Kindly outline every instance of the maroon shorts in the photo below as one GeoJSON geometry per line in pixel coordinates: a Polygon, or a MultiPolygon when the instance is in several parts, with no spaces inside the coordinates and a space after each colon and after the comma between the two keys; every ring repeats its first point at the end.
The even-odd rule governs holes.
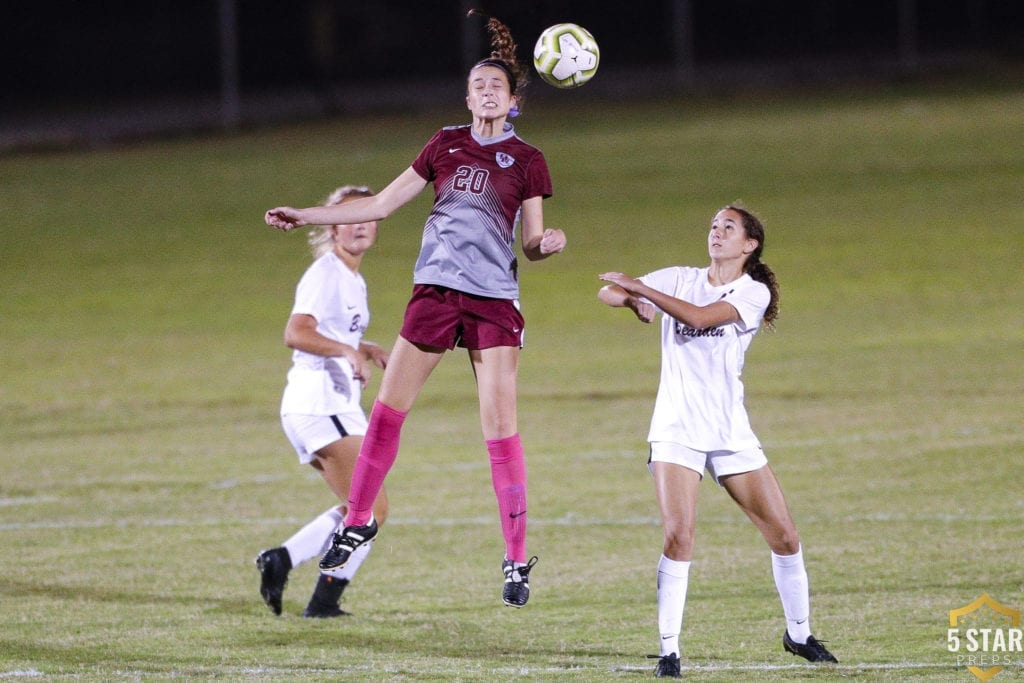
{"type": "Polygon", "coordinates": [[[405,314],[400,336],[411,342],[431,347],[452,349],[456,346],[476,350],[500,346],[523,347],[524,319],[515,300],[489,298],[470,294],[441,286],[416,284],[405,314]]]}

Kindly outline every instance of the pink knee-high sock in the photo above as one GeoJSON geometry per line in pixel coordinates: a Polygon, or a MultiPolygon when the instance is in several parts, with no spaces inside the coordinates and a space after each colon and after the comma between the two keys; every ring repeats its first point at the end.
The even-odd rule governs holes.
{"type": "Polygon", "coordinates": [[[373,504],[397,456],[401,429],[408,412],[396,410],[376,400],[372,408],[367,430],[354,469],[348,500],[349,510],[345,520],[345,526],[361,526],[368,523],[372,515],[373,504]]]}
{"type": "Polygon", "coordinates": [[[506,546],[506,557],[514,561],[526,562],[526,529],[527,525],[526,488],[526,471],[524,455],[519,435],[515,434],[506,438],[486,441],[490,459],[492,480],[498,503],[502,531],[506,546]]]}

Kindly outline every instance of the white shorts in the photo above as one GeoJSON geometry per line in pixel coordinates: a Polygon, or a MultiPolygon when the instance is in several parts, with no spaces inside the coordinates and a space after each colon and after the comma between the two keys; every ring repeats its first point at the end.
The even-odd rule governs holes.
{"type": "Polygon", "coordinates": [[[766,465],[767,459],[761,447],[752,448],[741,451],[728,451],[722,450],[706,452],[696,450],[675,442],[651,442],[649,465],[655,461],[672,463],[683,466],[695,471],[702,476],[706,468],[716,483],[721,485],[720,477],[754,471],[766,465]]]}
{"type": "Polygon", "coordinates": [[[307,464],[314,460],[316,451],[347,436],[364,436],[367,428],[367,419],[362,410],[352,410],[341,414],[325,416],[298,414],[286,414],[281,416],[282,426],[287,437],[297,452],[300,463],[307,464]]]}

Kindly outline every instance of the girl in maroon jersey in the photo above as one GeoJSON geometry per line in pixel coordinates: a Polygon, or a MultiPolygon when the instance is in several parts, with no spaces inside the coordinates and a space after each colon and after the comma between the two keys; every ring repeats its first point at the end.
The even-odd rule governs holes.
{"type": "Polygon", "coordinates": [[[414,270],[414,289],[373,408],[353,477],[346,520],[320,564],[324,570],[345,566],[355,549],[375,538],[378,529],[371,507],[397,455],[402,425],[422,386],[447,351],[459,346],[468,350],[477,386],[481,420],[505,542],[503,602],[521,608],[529,598],[528,575],[537,558],[526,559],[526,468],[517,425],[517,373],[524,323],[518,304],[518,266],[514,248],[516,223],[521,223],[521,249],[529,260],[540,260],[563,250],[567,239],[561,230],[544,228],[542,201],[553,192],[543,153],[518,137],[509,119],[517,115],[526,71],[516,58],[516,45],[507,27],[492,17],[488,22],[493,52],[468,72],[466,102],[473,123],[442,128],[431,139],[409,167],[377,195],[331,207],[273,208],[264,215],[267,224],[286,231],[309,224],[350,224],[384,219],[416,196],[432,182],[436,201],[424,227],[423,245],[414,270]]]}

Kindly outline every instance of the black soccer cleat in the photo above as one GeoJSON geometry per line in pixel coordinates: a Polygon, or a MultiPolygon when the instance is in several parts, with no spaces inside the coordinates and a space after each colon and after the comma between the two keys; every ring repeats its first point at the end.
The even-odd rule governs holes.
{"type": "Polygon", "coordinates": [[[349,616],[350,613],[341,609],[338,605],[314,605],[310,603],[301,615],[305,618],[331,618],[345,616],[349,616]]]}
{"type": "Polygon", "coordinates": [[[838,660],[826,649],[822,643],[812,636],[809,636],[807,642],[804,644],[797,643],[792,640],[787,630],[784,634],[783,639],[783,644],[785,651],[804,658],[811,662],[817,662],[838,663],[838,660]]]}
{"type": "Polygon", "coordinates": [[[662,656],[656,655],[648,655],[648,658],[656,658],[659,660],[654,672],[654,676],[658,678],[666,677],[673,678],[681,678],[681,665],[680,660],[676,653],[672,653],[662,656]]]}
{"type": "Polygon", "coordinates": [[[320,574],[313,594],[302,616],[308,618],[331,618],[350,614],[340,608],[341,595],[349,583],[348,579],[340,579],[324,574],[320,574]]]}
{"type": "Polygon", "coordinates": [[[292,564],[288,551],[282,547],[263,550],[257,557],[255,562],[261,576],[260,593],[264,601],[268,605],[275,615],[280,615],[282,611],[282,601],[283,591],[287,583],[292,564]]]}
{"type": "Polygon", "coordinates": [[[528,578],[531,570],[538,560],[535,555],[526,563],[517,563],[507,559],[502,561],[502,569],[504,577],[503,596],[504,605],[518,608],[522,607],[528,602],[530,591],[528,578]]]}
{"type": "Polygon", "coordinates": [[[368,524],[360,526],[347,526],[340,533],[334,532],[331,546],[320,561],[319,566],[321,570],[334,570],[345,566],[356,549],[374,539],[378,531],[378,525],[372,517],[368,524]]]}

